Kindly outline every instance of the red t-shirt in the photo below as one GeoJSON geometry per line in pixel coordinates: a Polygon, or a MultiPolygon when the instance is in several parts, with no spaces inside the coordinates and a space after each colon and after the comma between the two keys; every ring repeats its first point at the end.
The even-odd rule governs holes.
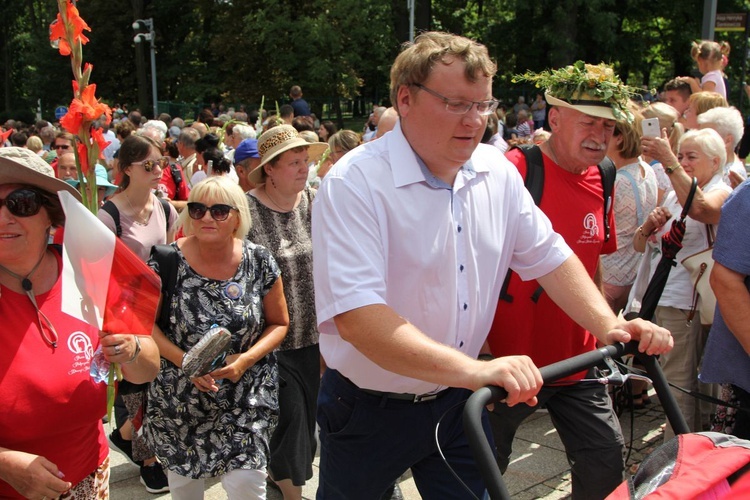
{"type": "MultiPolygon", "coordinates": [[[[488,339],[493,355],[499,356],[528,354],[539,367],[596,349],[596,338],[569,318],[545,293],[541,293],[536,304],[532,298],[540,286],[536,280],[524,282],[514,272],[507,291],[513,298],[512,302],[500,300],[488,339]]],[[[545,155],[543,156],[545,170],[544,189],[540,207],[549,218],[555,231],[559,233],[583,263],[589,273],[593,277],[601,254],[613,253],[617,248],[614,216],[611,210],[609,219],[611,231],[609,242],[604,242],[604,208],[601,178],[597,166],[592,166],[582,175],[571,173],[561,168],[545,155]]],[[[507,158],[516,165],[523,178],[526,174],[526,164],[524,155],[519,149],[513,149],[506,154],[507,158]]]]}
{"type": "Polygon", "coordinates": [[[183,179],[177,187],[171,170],[173,166],[163,169],[162,176],[159,185],[159,190],[163,192],[170,200],[179,201],[187,201],[189,194],[189,188],[187,182],[186,176],[183,171],[181,166],[177,163],[173,163],[179,171],[183,179]]]}
{"type": "MultiPolygon", "coordinates": [[[[53,350],[40,335],[36,311],[26,295],[17,293],[0,286],[0,337],[2,344],[0,351],[0,401],[3,407],[0,413],[0,447],[41,455],[55,464],[65,475],[64,479],[75,485],[96,469],[108,455],[109,449],[101,420],[106,411],[106,384],[95,384],[89,373],[91,356],[100,343],[97,329],[61,312],[61,277],[48,293],[36,296],[38,305],[56,328],[59,338],[57,348],[53,350]]],[[[0,498],[23,498],[7,483],[0,480],[0,498]]],[[[58,265],[61,269],[61,258],[58,254],[58,265]]]]}

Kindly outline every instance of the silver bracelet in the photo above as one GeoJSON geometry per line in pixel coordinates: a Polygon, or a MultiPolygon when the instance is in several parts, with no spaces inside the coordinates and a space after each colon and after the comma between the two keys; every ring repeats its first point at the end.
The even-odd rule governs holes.
{"type": "Polygon", "coordinates": [[[131,358],[123,364],[130,364],[136,361],[141,351],[141,345],[140,340],[138,336],[134,336],[136,346],[135,351],[131,358]]]}

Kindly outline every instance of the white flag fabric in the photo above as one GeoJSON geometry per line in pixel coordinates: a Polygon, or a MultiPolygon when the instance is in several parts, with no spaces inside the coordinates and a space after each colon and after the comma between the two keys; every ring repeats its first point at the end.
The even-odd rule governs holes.
{"type": "Polygon", "coordinates": [[[116,236],[91,212],[68,192],[58,192],[66,218],[63,247],[62,291],[62,311],[102,330],[107,295],[115,248],[116,236]]]}

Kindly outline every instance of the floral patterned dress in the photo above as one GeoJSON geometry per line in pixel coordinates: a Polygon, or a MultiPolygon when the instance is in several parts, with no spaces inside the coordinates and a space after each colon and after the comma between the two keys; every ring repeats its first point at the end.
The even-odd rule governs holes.
{"type": "MultiPolygon", "coordinates": [[[[146,438],[165,467],[176,474],[193,479],[223,475],[235,469],[265,469],[269,453],[269,440],[278,420],[278,370],[275,355],[270,353],[245,372],[238,384],[226,379],[220,380],[218,393],[199,392],[179,367],[162,357],[159,375],[150,385],[144,427],[146,438]]],[[[163,332],[177,346],[187,351],[215,324],[226,327],[233,335],[231,354],[244,352],[260,337],[265,326],[263,315],[263,300],[280,275],[276,262],[266,248],[245,241],[242,260],[234,277],[228,280],[212,280],[197,274],[189,265],[175,243],[179,256],[176,287],[170,306],[170,330],[163,332]],[[238,295],[236,285],[242,289],[238,295]]],[[[150,260],[150,264],[158,273],[158,265],[150,260]]]]}

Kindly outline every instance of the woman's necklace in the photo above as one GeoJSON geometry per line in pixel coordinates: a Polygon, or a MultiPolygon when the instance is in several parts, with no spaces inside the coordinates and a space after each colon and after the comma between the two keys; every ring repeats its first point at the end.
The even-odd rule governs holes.
{"type": "Polygon", "coordinates": [[[145,207],[139,211],[136,211],[127,193],[123,192],[124,195],[132,212],[134,217],[139,224],[143,225],[147,225],[149,218],[142,215],[143,211],[146,207],[145,207]]]}
{"type": "Polygon", "coordinates": [[[0,269],[9,275],[19,280],[24,291],[27,296],[36,310],[40,332],[45,342],[54,349],[57,348],[57,344],[59,337],[54,327],[51,322],[44,313],[40,311],[33,290],[33,284],[30,278],[39,267],[43,260],[47,252],[46,246],[39,259],[33,268],[26,276],[22,276],[0,265],[0,269]],[[51,339],[46,333],[42,321],[43,319],[51,335],[51,339]]]}
{"type": "MultiPolygon", "coordinates": [[[[264,184],[264,191],[269,200],[280,210],[285,213],[291,212],[294,208],[294,204],[291,208],[285,208],[279,205],[271,196],[268,190],[267,189],[267,184],[264,184]]],[[[296,204],[296,199],[295,202],[296,204]]]]}

